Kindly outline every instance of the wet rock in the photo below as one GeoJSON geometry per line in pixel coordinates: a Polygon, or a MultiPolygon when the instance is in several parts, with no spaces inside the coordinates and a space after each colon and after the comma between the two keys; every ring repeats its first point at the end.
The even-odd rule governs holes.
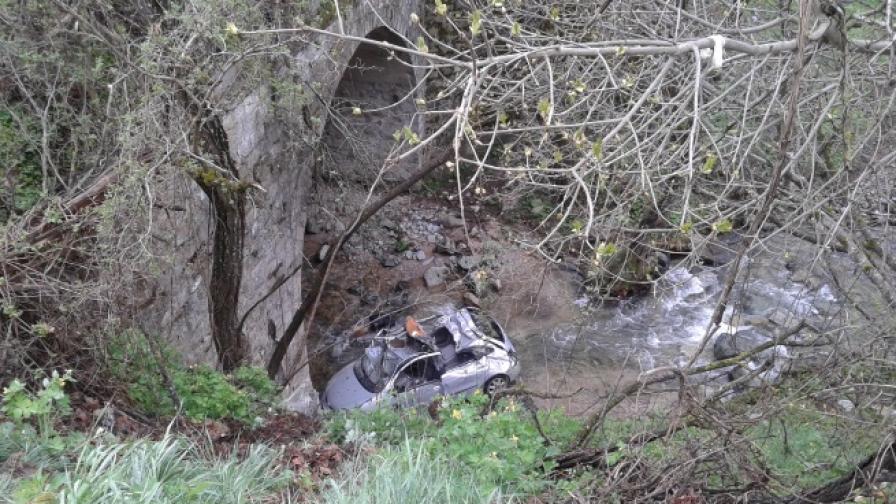
{"type": "Polygon", "coordinates": [[[432,266],[424,274],[424,280],[427,287],[430,288],[444,284],[449,272],[449,268],[442,266],[432,266]]]}
{"type": "Polygon", "coordinates": [[[313,218],[308,218],[306,222],[305,229],[306,233],[311,235],[318,234],[324,232],[324,224],[318,220],[313,218]]]}
{"type": "Polygon", "coordinates": [[[446,238],[444,240],[437,244],[435,248],[435,252],[444,255],[455,255],[459,253],[455,244],[453,240],[446,238]]]}
{"type": "Polygon", "coordinates": [[[380,261],[382,266],[387,268],[391,268],[396,267],[400,264],[399,260],[395,256],[389,255],[384,257],[380,261]]]}
{"type": "Polygon", "coordinates": [[[772,323],[778,326],[786,326],[795,324],[796,320],[792,313],[786,310],[779,308],[773,308],[763,313],[764,317],[772,323]]]}
{"type": "Polygon", "coordinates": [[[767,339],[757,332],[749,330],[732,333],[723,333],[717,336],[713,346],[713,356],[715,360],[722,360],[732,358],[757,346],[767,339]]]}
{"type": "Polygon", "coordinates": [[[477,308],[481,306],[481,301],[477,296],[470,292],[466,292],[463,296],[463,300],[465,305],[475,307],[477,308]]]}
{"type": "Polygon", "coordinates": [[[397,223],[392,220],[387,218],[383,218],[380,225],[384,228],[393,231],[399,231],[401,229],[397,223]]]}
{"type": "Polygon", "coordinates": [[[330,246],[327,244],[323,244],[318,251],[317,257],[319,261],[323,262],[325,260],[330,249],[330,246]]]}
{"type": "Polygon", "coordinates": [[[417,260],[418,261],[422,261],[426,259],[426,254],[423,250],[419,250],[413,253],[413,258],[417,260]]]}
{"type": "Polygon", "coordinates": [[[441,223],[447,228],[456,228],[464,226],[464,220],[456,216],[452,215],[448,215],[441,218],[441,223]]]}
{"type": "Polygon", "coordinates": [[[791,281],[803,284],[814,290],[819,288],[823,285],[823,281],[809,271],[804,269],[801,269],[794,272],[791,276],[791,281]]]}
{"type": "Polygon", "coordinates": [[[471,256],[464,256],[457,259],[457,264],[460,269],[464,271],[469,271],[475,269],[482,261],[481,257],[477,255],[473,255],[471,256]]]}

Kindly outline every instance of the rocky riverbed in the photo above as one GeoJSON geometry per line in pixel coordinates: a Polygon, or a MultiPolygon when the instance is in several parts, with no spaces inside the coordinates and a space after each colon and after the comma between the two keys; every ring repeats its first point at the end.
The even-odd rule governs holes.
{"type": "MultiPolygon", "coordinates": [[[[570,397],[548,402],[574,413],[585,413],[623,377],[657,367],[686,363],[703,338],[734,253],[722,247],[712,256],[689,262],[672,262],[665,276],[647,295],[620,301],[596,303],[585,294],[582,278],[574,268],[550,264],[528,252],[519,244],[520,232],[477,206],[468,207],[464,219],[443,201],[405,195],[389,205],[350,240],[339,255],[312,332],[312,377],[319,388],[335,369],[356,357],[358,349],[351,344],[354,335],[407,314],[423,316],[436,305],[449,303],[479,306],[493,314],[512,335],[523,362],[523,378],[527,387],[570,397]]],[[[850,263],[844,259],[827,274],[812,256],[812,248],[796,239],[778,237],[765,243],[762,250],[743,267],[720,333],[737,334],[736,345],[763,343],[805,321],[800,338],[815,337],[847,324],[858,315],[852,306],[865,302],[859,285],[850,300],[836,296],[834,287],[855,278],[850,263]]],[[[326,243],[349,225],[358,208],[345,204],[319,204],[319,211],[311,213],[307,228],[305,255],[313,262],[319,261],[326,243]]],[[[703,363],[714,359],[712,341],[697,361],[703,363]]],[[[333,198],[328,201],[363,201],[363,198],[333,198]]]]}

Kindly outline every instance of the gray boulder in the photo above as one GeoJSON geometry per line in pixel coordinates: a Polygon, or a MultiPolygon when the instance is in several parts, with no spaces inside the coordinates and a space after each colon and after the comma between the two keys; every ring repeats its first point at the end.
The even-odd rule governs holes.
{"type": "Polygon", "coordinates": [[[449,268],[442,266],[432,266],[424,274],[424,280],[427,287],[430,288],[444,284],[449,272],[449,268]]]}
{"type": "Polygon", "coordinates": [[[469,271],[475,268],[482,262],[482,258],[477,255],[472,255],[470,256],[464,256],[457,259],[457,264],[460,269],[465,271],[469,271]]]}
{"type": "Polygon", "coordinates": [[[388,268],[393,268],[398,266],[401,262],[395,256],[390,255],[383,257],[380,261],[382,266],[388,268]]]}
{"type": "Polygon", "coordinates": [[[733,333],[723,333],[717,336],[713,346],[713,356],[715,360],[722,360],[731,358],[753,348],[767,340],[758,332],[750,330],[746,330],[733,333]]]}

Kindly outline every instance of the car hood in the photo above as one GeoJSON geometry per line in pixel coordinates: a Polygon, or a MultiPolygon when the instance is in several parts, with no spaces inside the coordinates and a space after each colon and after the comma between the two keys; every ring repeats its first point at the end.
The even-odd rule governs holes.
{"type": "Polygon", "coordinates": [[[328,383],[322,398],[325,405],[333,409],[347,409],[358,408],[372,399],[375,395],[363,387],[354,374],[353,365],[350,364],[339,371],[332,377],[328,383]]]}

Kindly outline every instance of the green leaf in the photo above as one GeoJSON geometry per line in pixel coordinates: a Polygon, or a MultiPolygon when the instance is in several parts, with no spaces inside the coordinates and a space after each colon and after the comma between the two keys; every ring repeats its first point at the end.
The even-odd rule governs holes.
{"type": "Polygon", "coordinates": [[[733,229],[733,225],[729,219],[725,218],[721,220],[716,222],[712,226],[715,231],[722,234],[731,232],[733,229]]]}
{"type": "Polygon", "coordinates": [[[610,256],[618,252],[618,248],[615,244],[602,242],[596,249],[596,256],[610,256]]]}
{"type": "Polygon", "coordinates": [[[592,153],[597,160],[601,160],[602,156],[602,139],[598,138],[592,145],[592,153]]]}
{"type": "Polygon", "coordinates": [[[547,123],[552,108],[550,102],[547,98],[543,98],[538,102],[537,109],[543,120],[547,123]]]}
{"type": "Polygon", "coordinates": [[[415,145],[420,143],[418,135],[412,130],[408,127],[404,127],[402,130],[403,138],[411,145],[415,145]]]}
{"type": "Polygon", "coordinates": [[[417,48],[420,52],[424,53],[428,53],[429,49],[427,45],[423,36],[418,36],[416,43],[417,48]]]}
{"type": "Polygon", "coordinates": [[[503,111],[499,111],[497,117],[498,120],[501,125],[506,126],[508,123],[509,118],[507,113],[503,111]]]}
{"type": "Polygon", "coordinates": [[[549,15],[550,19],[555,22],[559,21],[560,15],[560,11],[558,6],[555,6],[551,8],[549,15]]]}
{"type": "Polygon", "coordinates": [[[481,31],[481,27],[482,17],[481,13],[477,8],[471,15],[470,24],[470,28],[471,32],[474,37],[478,35],[481,31]]]}
{"type": "Polygon", "coordinates": [[[709,154],[706,158],[704,162],[701,170],[704,174],[708,174],[712,173],[717,163],[718,159],[714,154],[709,154]]]}
{"type": "Polygon", "coordinates": [[[446,16],[447,14],[447,5],[441,0],[435,0],[435,11],[437,15],[442,16],[446,16]]]}
{"type": "Polygon", "coordinates": [[[521,34],[521,26],[519,22],[515,21],[514,22],[511,29],[511,36],[516,37],[520,36],[521,34]]]}

